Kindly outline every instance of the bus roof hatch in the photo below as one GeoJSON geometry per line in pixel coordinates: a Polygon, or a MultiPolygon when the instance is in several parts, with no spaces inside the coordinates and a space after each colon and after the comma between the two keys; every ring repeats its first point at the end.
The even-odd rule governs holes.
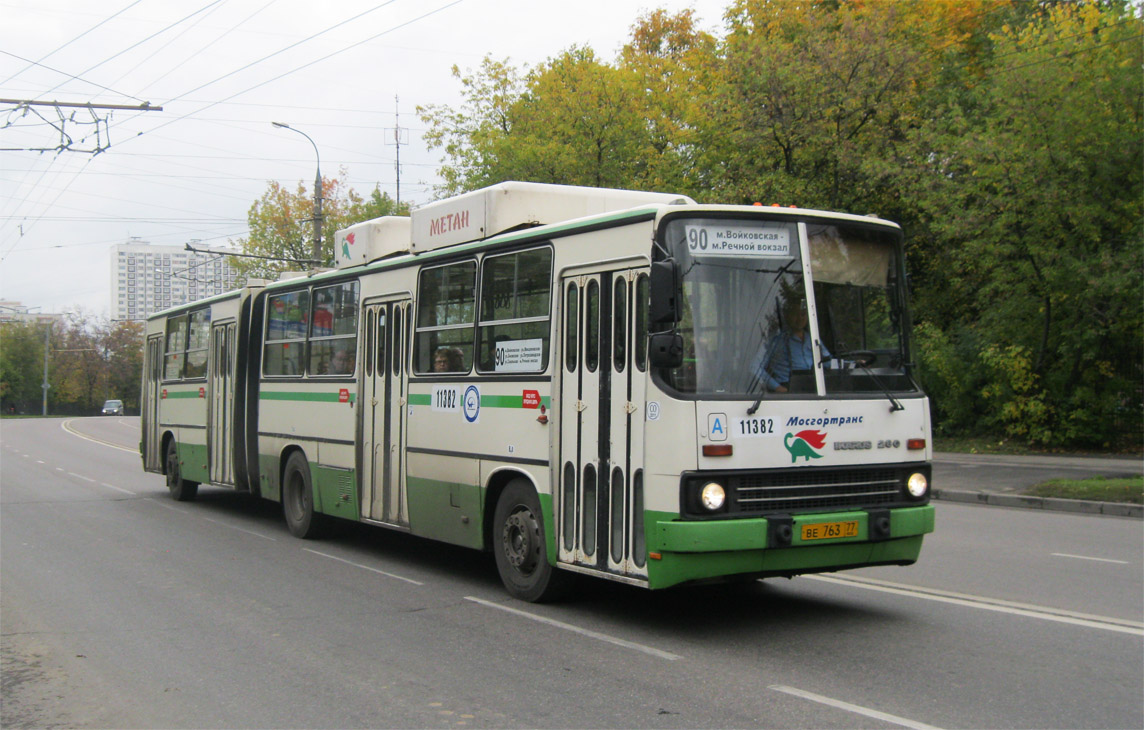
{"type": "Polygon", "coordinates": [[[397,253],[408,253],[411,249],[411,222],[409,217],[401,216],[385,216],[352,225],[337,232],[335,243],[336,269],[367,263],[397,253]]]}
{"type": "Polygon", "coordinates": [[[486,238],[515,229],[555,223],[652,204],[693,203],[686,195],[524,182],[506,182],[426,205],[412,212],[412,251],[416,253],[486,238]]]}

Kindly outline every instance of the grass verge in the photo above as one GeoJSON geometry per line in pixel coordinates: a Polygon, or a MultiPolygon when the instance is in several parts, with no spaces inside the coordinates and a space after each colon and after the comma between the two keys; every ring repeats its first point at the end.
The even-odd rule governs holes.
{"type": "Polygon", "coordinates": [[[1069,479],[1053,479],[1028,488],[1024,493],[1032,496],[1140,504],[1144,504],[1144,475],[1134,477],[1097,477],[1077,480],[1069,479]]]}

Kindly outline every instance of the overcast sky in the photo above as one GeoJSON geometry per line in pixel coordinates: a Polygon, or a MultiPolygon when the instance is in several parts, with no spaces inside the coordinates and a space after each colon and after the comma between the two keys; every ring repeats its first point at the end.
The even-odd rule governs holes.
{"type": "Polygon", "coordinates": [[[94,315],[108,316],[110,295],[110,247],[134,238],[157,244],[223,245],[246,234],[246,214],[272,179],[293,186],[302,179],[312,186],[315,169],[314,148],[300,134],[271,127],[271,121],[285,122],[309,134],[319,148],[323,176],[332,177],[343,167],[351,186],[365,195],[377,184],[393,197],[396,193],[395,146],[390,142],[397,110],[409,144],[401,146],[401,199],[418,205],[429,201],[441,154],[425,149],[417,105],[458,104],[460,87],[450,68],[475,69],[486,54],[531,66],[574,44],[591,46],[605,60],[614,60],[636,18],[652,8],[694,8],[704,29],[720,32],[726,0],[337,0],[110,0],[0,0],[0,98],[132,106],[148,103],[164,110],[98,112],[99,124],[87,109],[68,109],[63,123],[53,106],[38,106],[27,112],[8,102],[0,105],[0,296],[49,313],[79,307],[94,315]],[[62,130],[74,151],[57,152],[62,130]]]}

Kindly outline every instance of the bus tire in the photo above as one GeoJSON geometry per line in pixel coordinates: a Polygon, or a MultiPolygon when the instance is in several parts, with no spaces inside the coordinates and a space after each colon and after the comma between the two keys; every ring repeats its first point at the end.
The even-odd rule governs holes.
{"type": "Polygon", "coordinates": [[[295,451],[288,458],[283,472],[282,487],[282,505],[284,517],[289,530],[294,536],[304,539],[320,538],[324,532],[325,523],[322,515],[315,513],[311,475],[306,457],[299,451],[295,451]]]}
{"type": "Polygon", "coordinates": [[[173,438],[168,442],[166,454],[166,483],[171,497],[177,501],[193,501],[197,494],[198,483],[184,479],[181,474],[181,467],[178,457],[176,442],[173,438]]]}
{"type": "Polygon", "coordinates": [[[516,479],[508,484],[498,499],[494,514],[492,545],[497,567],[504,586],[513,597],[530,602],[543,602],[557,599],[565,593],[570,579],[569,574],[559,570],[549,563],[543,516],[535,490],[526,480],[516,479]]]}

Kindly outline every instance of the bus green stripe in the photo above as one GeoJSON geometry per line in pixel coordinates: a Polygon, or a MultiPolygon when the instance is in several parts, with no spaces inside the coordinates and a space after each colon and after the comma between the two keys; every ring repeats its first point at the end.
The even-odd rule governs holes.
{"type": "Polygon", "coordinates": [[[196,399],[201,397],[197,388],[195,390],[175,391],[167,391],[162,397],[165,399],[196,399]]]}
{"type": "MultiPolygon", "coordinates": [[[[483,395],[481,398],[481,406],[495,408],[523,408],[523,397],[519,395],[483,395]]],[[[548,409],[550,399],[547,395],[541,398],[541,404],[548,409]]]]}
{"type": "MultiPolygon", "coordinates": [[[[481,407],[496,408],[523,408],[523,395],[481,395],[481,407]]],[[[429,406],[433,403],[431,394],[421,394],[411,393],[407,399],[410,406],[429,406]]],[[[550,408],[550,396],[543,396],[540,403],[546,408],[550,408]]]]}
{"type": "MultiPolygon", "coordinates": [[[[295,401],[312,402],[330,402],[337,403],[342,402],[340,392],[297,392],[275,391],[260,391],[260,398],[263,400],[295,401]]],[[[349,402],[356,402],[356,394],[351,391],[348,396],[349,402]]]]}

